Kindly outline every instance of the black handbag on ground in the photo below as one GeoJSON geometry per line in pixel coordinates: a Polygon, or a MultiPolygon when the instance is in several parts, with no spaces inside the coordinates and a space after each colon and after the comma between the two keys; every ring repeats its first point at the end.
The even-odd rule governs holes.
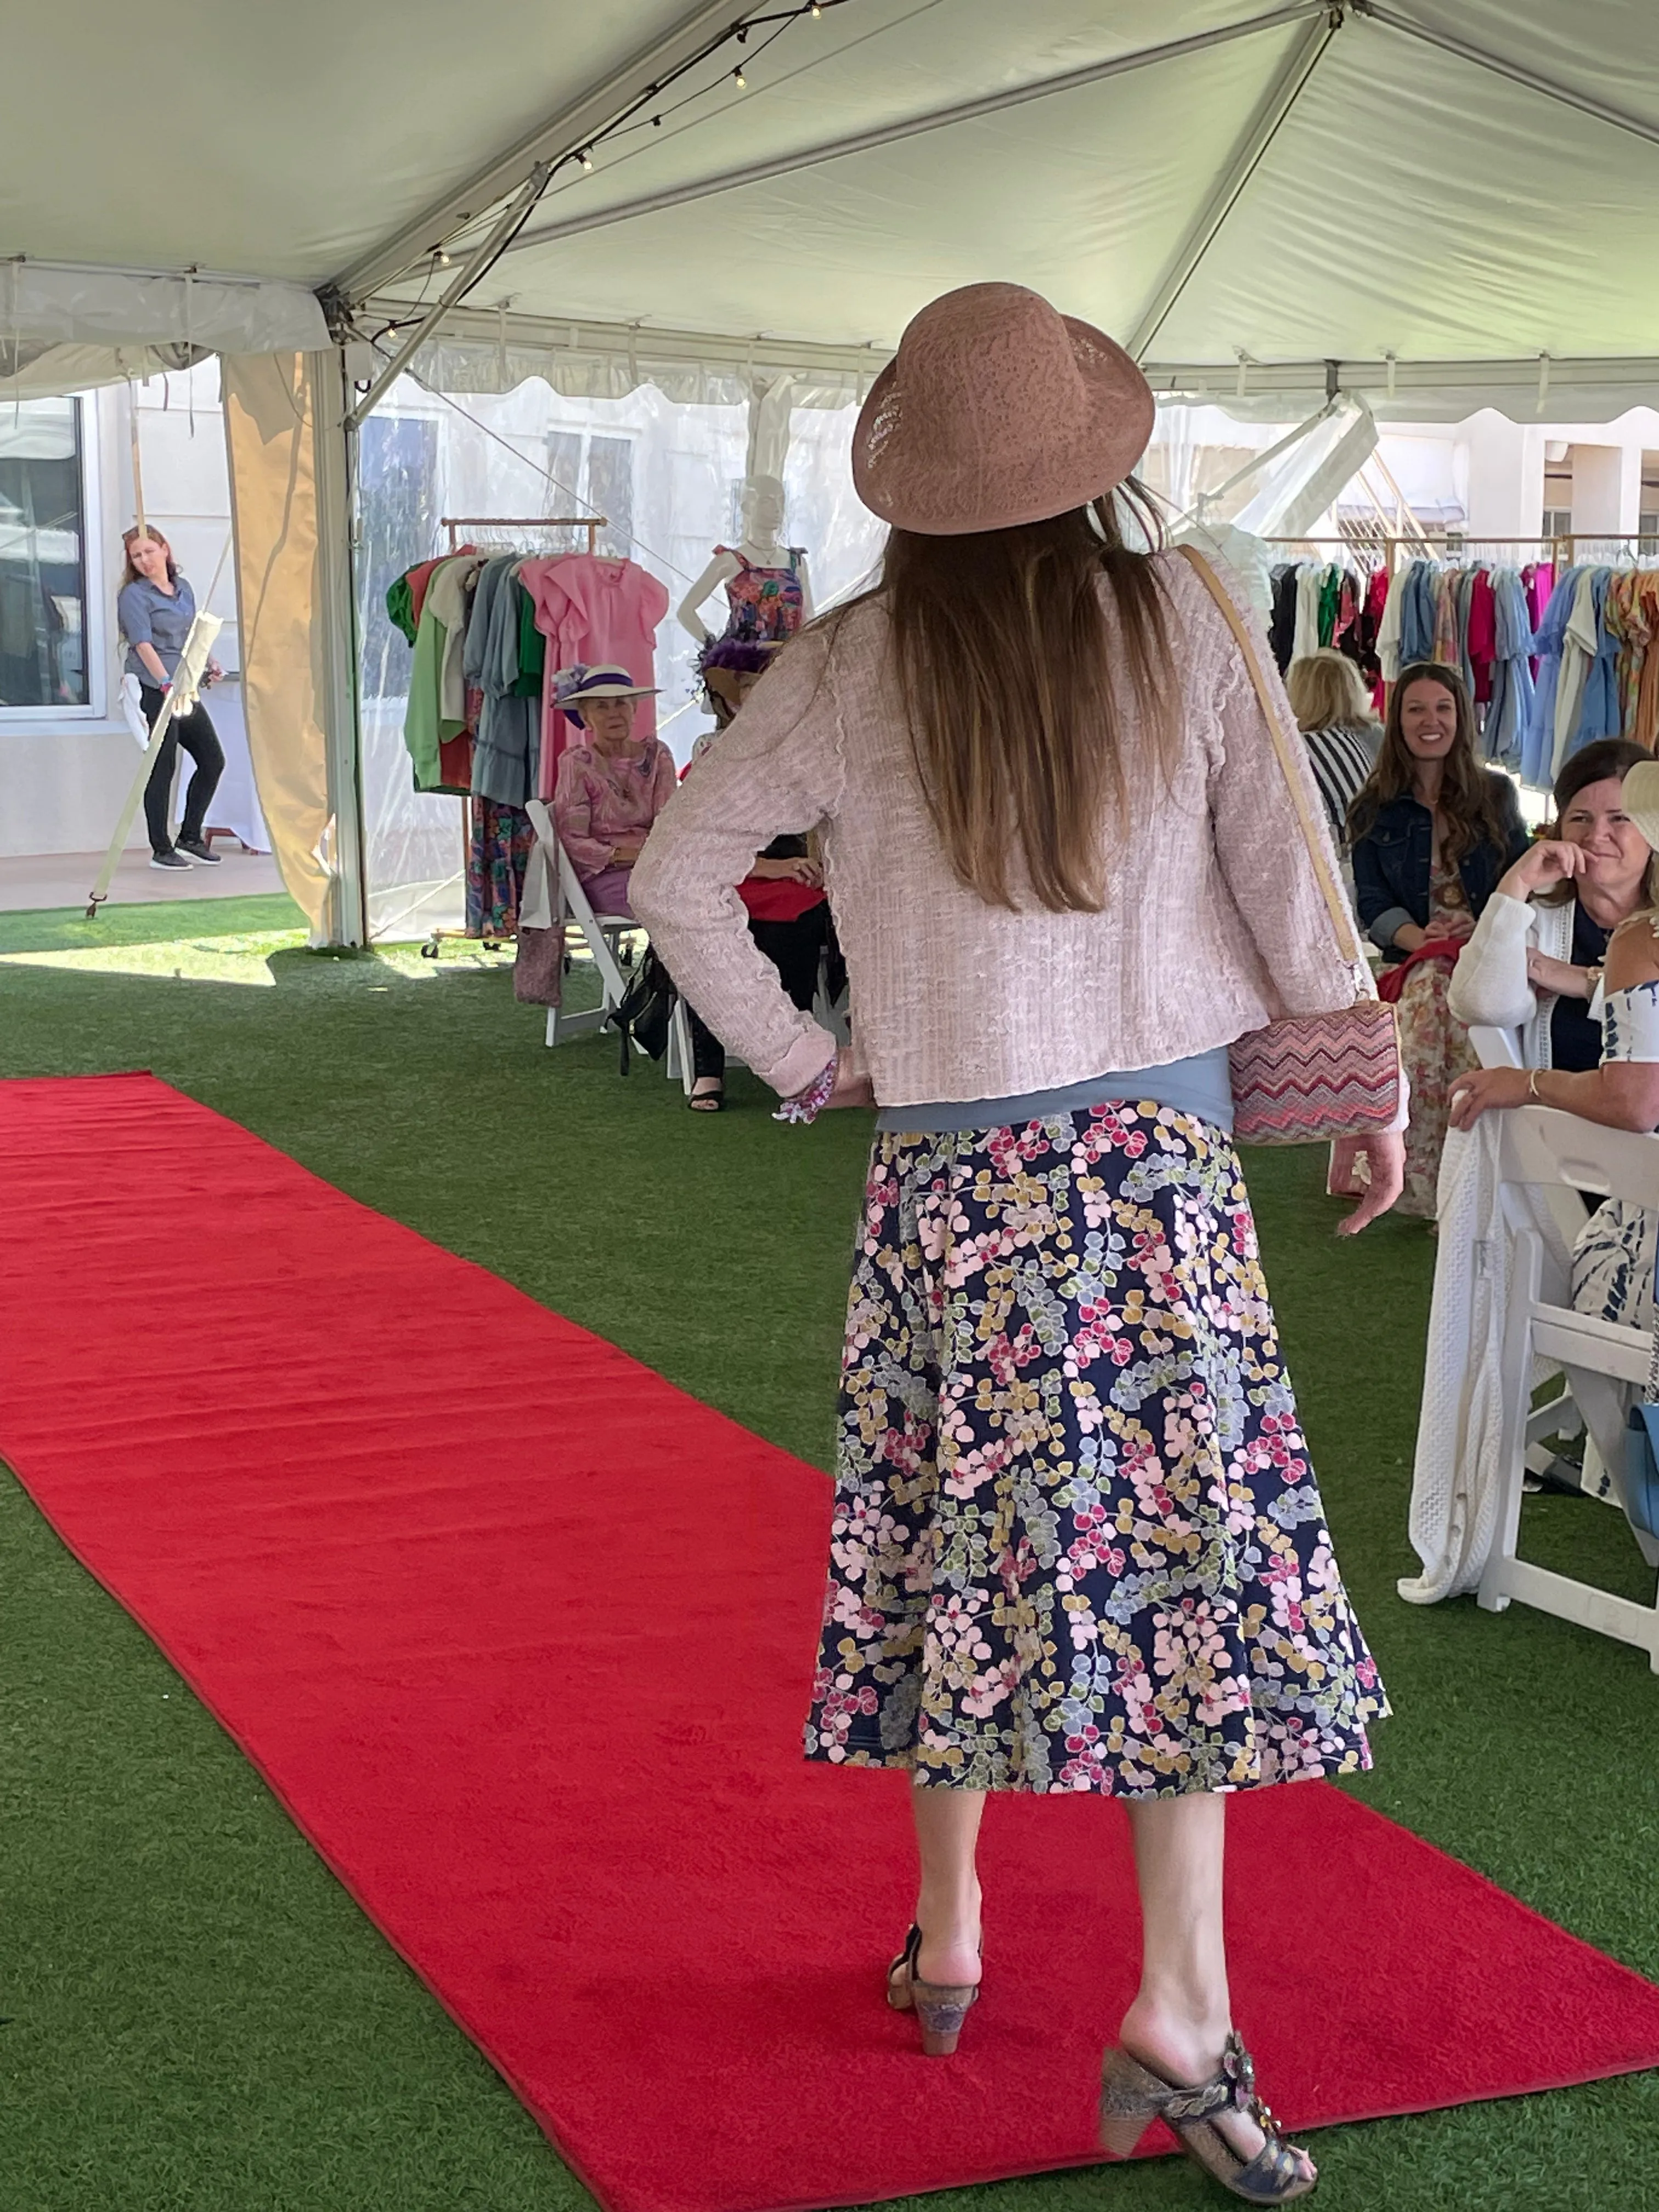
{"type": "Polygon", "coordinates": [[[620,1071],[624,1076],[629,1073],[630,1042],[636,1042],[653,1060],[660,1060],[666,1052],[673,1010],[678,994],[656,950],[648,947],[619,1005],[608,1016],[609,1022],[617,1029],[621,1037],[620,1071]]]}

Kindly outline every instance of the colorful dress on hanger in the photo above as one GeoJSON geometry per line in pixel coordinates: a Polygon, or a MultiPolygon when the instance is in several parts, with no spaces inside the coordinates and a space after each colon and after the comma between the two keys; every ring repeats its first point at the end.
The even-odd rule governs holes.
{"type": "Polygon", "coordinates": [[[489,939],[516,935],[527,866],[536,837],[528,813],[517,806],[476,796],[470,802],[471,830],[465,880],[465,933],[468,937],[489,939]]]}
{"type": "Polygon", "coordinates": [[[745,560],[739,549],[718,544],[716,556],[729,556],[740,562],[738,572],[727,581],[728,620],[721,641],[776,643],[795,635],[805,620],[805,592],[799,571],[805,549],[788,547],[789,564],[781,568],[756,567],[745,560]]]}
{"type": "MultiPolygon", "coordinates": [[[[1453,963],[1446,957],[1419,961],[1406,977],[1397,1004],[1401,1059],[1412,1090],[1404,1185],[1397,1212],[1425,1219],[1434,1218],[1439,1165],[1449,1122],[1448,1091],[1458,1075],[1479,1065],[1465,1024],[1453,1016],[1447,1000],[1453,963]]],[[[1437,861],[1431,875],[1427,937],[1431,939],[1468,933],[1470,904],[1457,866],[1437,861]]]]}

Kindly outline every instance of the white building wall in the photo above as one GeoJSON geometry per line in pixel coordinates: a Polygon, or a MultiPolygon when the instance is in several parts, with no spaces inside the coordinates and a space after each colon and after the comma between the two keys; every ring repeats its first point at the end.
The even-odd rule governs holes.
{"type": "MultiPolygon", "coordinates": [[[[122,654],[115,624],[115,599],[122,568],[121,533],[135,520],[131,434],[135,394],[118,386],[82,396],[87,466],[88,653],[92,699],[89,711],[0,714],[0,856],[96,852],[106,845],[138,766],[139,750],[118,709],[122,654]]],[[[169,540],[179,564],[210,610],[228,623],[215,653],[228,673],[240,669],[234,574],[228,559],[210,600],[204,595],[229,532],[229,500],[216,361],[185,375],[156,379],[136,392],[148,520],[169,540]]],[[[220,701],[232,747],[240,726],[239,698],[228,693],[220,701]]],[[[147,844],[141,812],[127,841],[130,850],[147,844]]]]}

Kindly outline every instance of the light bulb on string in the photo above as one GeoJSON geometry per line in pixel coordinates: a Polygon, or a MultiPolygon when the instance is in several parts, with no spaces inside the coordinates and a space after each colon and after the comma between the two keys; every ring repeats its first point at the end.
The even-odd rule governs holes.
{"type": "Polygon", "coordinates": [[[740,64],[732,73],[734,83],[738,89],[742,90],[746,88],[747,80],[740,64]]]}
{"type": "Polygon", "coordinates": [[[577,158],[580,167],[584,173],[591,173],[593,167],[593,164],[590,149],[584,148],[579,150],[577,158]]]}
{"type": "Polygon", "coordinates": [[[452,258],[447,251],[441,247],[437,249],[434,257],[436,266],[441,269],[446,269],[452,265],[452,258]]]}
{"type": "Polygon", "coordinates": [[[813,20],[821,20],[823,13],[823,9],[819,0],[811,0],[808,13],[813,20]]]}

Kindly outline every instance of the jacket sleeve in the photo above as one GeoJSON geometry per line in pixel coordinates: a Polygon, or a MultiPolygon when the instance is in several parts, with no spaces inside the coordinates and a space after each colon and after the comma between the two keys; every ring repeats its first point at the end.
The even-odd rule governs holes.
{"type": "MultiPolygon", "coordinates": [[[[1222,756],[1211,774],[1210,801],[1213,837],[1222,875],[1256,948],[1282,1012],[1300,1015],[1335,1011],[1352,1004],[1359,983],[1352,963],[1364,961],[1354,931],[1351,952],[1344,950],[1325,901],[1277,748],[1243,658],[1231,641],[1231,661],[1221,698],[1222,756]]],[[[1299,742],[1285,747],[1305,812],[1339,899],[1345,897],[1326,813],[1304,748],[1299,742]]],[[[1280,726],[1287,736],[1297,727],[1259,623],[1247,608],[1243,612],[1280,726]]]]}
{"type": "Polygon", "coordinates": [[[630,880],[630,900],[683,994],[715,1035],[782,1097],[804,1090],[836,1054],[836,1039],[790,1000],[773,965],[755,945],[736,886],[750,873],[756,858],[778,835],[806,833],[835,815],[845,776],[828,637],[811,631],[781,652],[733,721],[679,786],[655,825],[630,880]]]}
{"type": "Polygon", "coordinates": [[[1369,833],[1355,842],[1350,850],[1358,917],[1370,940],[1384,951],[1390,949],[1399,929],[1414,920],[1408,908],[1398,902],[1397,896],[1382,874],[1376,839],[1369,833]]]}
{"type": "Polygon", "coordinates": [[[615,840],[596,838],[592,832],[592,797],[581,762],[573,750],[566,752],[560,758],[552,805],[555,823],[559,838],[580,876],[586,878],[599,872],[610,865],[615,840]]]}
{"type": "Polygon", "coordinates": [[[1511,1028],[1530,1022],[1537,1012],[1537,1000],[1527,976],[1527,955],[1535,921],[1530,903],[1500,892],[1492,895],[1453,969],[1447,998],[1450,1012],[1464,1024],[1511,1028]]]}

